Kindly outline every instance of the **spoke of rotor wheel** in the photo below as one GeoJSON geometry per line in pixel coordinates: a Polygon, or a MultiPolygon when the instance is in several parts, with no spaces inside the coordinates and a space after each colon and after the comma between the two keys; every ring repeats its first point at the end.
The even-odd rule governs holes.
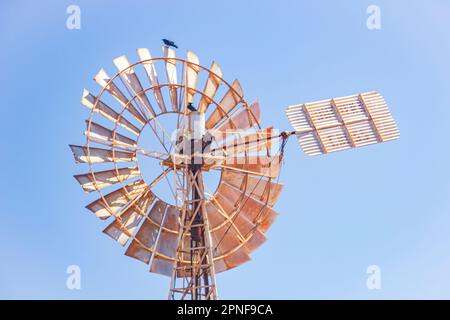
{"type": "Polygon", "coordinates": [[[210,198],[211,198],[213,194],[212,190],[211,190],[206,182],[206,181],[203,180],[203,185],[204,187],[211,196],[210,198]]]}
{"type": "Polygon", "coordinates": [[[180,86],[178,101],[179,101],[178,111],[179,109],[177,123],[177,128],[180,128],[180,119],[181,111],[180,113],[181,108],[180,108],[183,103],[184,106],[183,110],[183,114],[184,118],[186,116],[185,111],[186,111],[185,104],[185,98],[184,100],[186,90],[185,89],[186,82],[185,79],[187,75],[187,67],[185,61],[182,65],[182,74],[180,86]]]}
{"type": "MultiPolygon", "coordinates": [[[[152,155],[149,153],[141,153],[141,155],[154,159],[159,160],[164,160],[168,157],[170,156],[167,153],[167,157],[161,157],[153,155],[152,155]]],[[[164,155],[166,155],[165,153],[164,155]]]]}
{"type": "MultiPolygon", "coordinates": [[[[171,192],[175,199],[176,199],[176,195],[170,182],[167,176],[168,175],[164,175],[165,178],[171,192]]],[[[171,167],[167,167],[169,168],[168,169],[170,168],[171,170],[172,171],[173,171],[171,167]]],[[[161,167],[162,168],[163,168],[162,164],[161,167]]]]}
{"type": "Polygon", "coordinates": [[[147,188],[150,188],[157,184],[157,183],[161,181],[161,179],[165,177],[172,169],[171,167],[167,167],[163,172],[150,183],[147,186],[147,188]]]}
{"type": "MultiPolygon", "coordinates": [[[[164,143],[161,140],[159,136],[156,132],[156,130],[152,127],[150,123],[149,124],[150,128],[152,129],[155,135],[163,147],[170,156],[170,150],[168,150],[164,143]]],[[[153,119],[155,122],[162,130],[164,135],[165,131],[166,132],[165,130],[159,123],[156,119],[155,117],[154,119],[153,119]]],[[[169,186],[171,189],[172,194],[173,194],[173,190],[170,184],[170,182],[168,182],[169,186]]],[[[170,138],[169,139],[169,140],[171,143],[172,146],[173,144],[170,138]]],[[[171,169],[173,169],[172,167],[171,169]]],[[[166,178],[167,180],[167,177],[166,178]]],[[[176,199],[176,196],[175,197],[176,199]]]]}
{"type": "MultiPolygon", "coordinates": [[[[163,147],[167,153],[171,153],[170,152],[167,148],[165,144],[161,139],[161,138],[158,134],[155,128],[154,129],[150,122],[149,121],[149,126],[152,130],[160,143],[163,147]]],[[[154,121],[162,130],[163,134],[163,137],[166,131],[165,130],[159,123],[156,119],[157,118],[154,118],[150,121],[154,121]]],[[[169,136],[169,140],[171,143],[172,144],[170,137],[169,136]]]]}
{"type": "Polygon", "coordinates": [[[122,150],[127,151],[136,151],[136,152],[140,151],[139,155],[140,154],[149,157],[159,160],[164,160],[170,157],[170,153],[165,153],[148,149],[140,147],[136,147],[128,146],[126,148],[122,148],[118,147],[119,148],[122,150]],[[159,154],[160,154],[160,157],[151,155],[152,153],[159,154]]]}
{"type": "MultiPolygon", "coordinates": [[[[179,200],[180,202],[179,194],[179,190],[183,190],[183,194],[182,196],[184,197],[184,176],[184,171],[182,171],[183,177],[180,182],[179,170],[176,170],[176,168],[173,172],[173,182],[176,187],[175,193],[176,195],[176,200],[175,198],[177,208],[179,208],[178,203],[179,200]],[[183,183],[183,184],[179,184],[182,183],[183,183]]],[[[180,200],[184,202],[183,198],[180,200]]]]}

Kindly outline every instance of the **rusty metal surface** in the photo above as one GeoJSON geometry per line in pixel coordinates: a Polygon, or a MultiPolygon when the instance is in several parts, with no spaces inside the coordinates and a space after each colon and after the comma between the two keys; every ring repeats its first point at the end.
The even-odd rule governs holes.
{"type": "Polygon", "coordinates": [[[101,69],[98,73],[93,79],[123,106],[123,107],[131,113],[140,124],[146,123],[146,119],[144,117],[136,108],[114,82],[114,79],[111,79],[106,73],[104,69],[101,69]]]}
{"type": "Polygon", "coordinates": [[[134,71],[134,67],[131,67],[126,56],[123,55],[113,60],[120,73],[120,78],[130,95],[135,97],[136,104],[137,104],[142,114],[144,114],[147,119],[150,119],[156,115],[156,114],[146,94],[138,77],[134,71]]]}
{"type": "Polygon", "coordinates": [[[107,219],[109,216],[114,215],[129,202],[136,196],[144,191],[146,184],[143,179],[139,179],[127,185],[108,194],[103,196],[87,205],[86,208],[90,210],[100,218],[103,219],[107,219]]]}
{"type": "Polygon", "coordinates": [[[223,132],[227,130],[234,129],[239,129],[239,133],[243,132],[248,129],[254,126],[259,127],[261,120],[261,114],[260,107],[258,102],[253,102],[248,108],[244,108],[238,113],[236,115],[230,116],[230,118],[222,122],[215,130],[221,131],[223,132]]]}
{"type": "Polygon", "coordinates": [[[120,212],[120,213],[112,223],[105,228],[103,232],[105,233],[118,242],[121,246],[125,246],[129,239],[131,237],[138,227],[155,198],[154,194],[149,191],[140,197],[137,201],[132,203],[128,205],[126,209],[120,212]]]}
{"type": "Polygon", "coordinates": [[[85,134],[91,141],[93,141],[103,145],[110,146],[114,144],[118,147],[131,148],[136,148],[137,144],[136,140],[130,138],[106,128],[94,122],[86,120],[87,131],[86,129],[85,134]]]}
{"type": "Polygon", "coordinates": [[[279,183],[270,181],[255,177],[251,175],[245,173],[239,172],[234,172],[231,170],[224,170],[222,176],[222,181],[227,183],[237,188],[242,192],[264,203],[266,203],[270,206],[273,206],[277,201],[283,189],[283,185],[279,183]]]}
{"type": "Polygon", "coordinates": [[[138,128],[123,116],[109,106],[101,100],[96,97],[89,92],[85,89],[83,92],[83,96],[81,102],[85,106],[97,113],[101,115],[105,118],[119,125],[135,135],[140,135],[140,129],[138,128]]]}
{"type": "Polygon", "coordinates": [[[207,80],[204,87],[203,91],[203,95],[199,103],[198,111],[202,112],[206,112],[209,105],[214,98],[221,81],[222,76],[222,72],[219,66],[215,63],[213,63],[210,69],[207,80]]]}
{"type": "Polygon", "coordinates": [[[231,87],[221,100],[218,107],[214,110],[206,122],[206,129],[210,129],[217,125],[220,121],[226,117],[226,115],[242,101],[243,91],[240,84],[238,80],[235,80],[231,87]]]}
{"type": "Polygon", "coordinates": [[[112,162],[116,161],[121,162],[133,162],[137,160],[135,154],[123,151],[114,151],[100,148],[92,147],[70,145],[70,147],[74,156],[76,163],[97,163],[112,162]]]}
{"type": "Polygon", "coordinates": [[[236,171],[265,177],[270,178],[277,178],[279,174],[280,167],[281,165],[279,156],[249,156],[243,157],[228,158],[228,162],[233,162],[229,163],[225,162],[222,167],[236,171]]]}
{"type": "Polygon", "coordinates": [[[85,192],[92,192],[132,178],[136,177],[140,175],[140,170],[135,166],[125,168],[117,169],[94,172],[85,174],[75,175],[75,179],[79,182],[85,192]]]}

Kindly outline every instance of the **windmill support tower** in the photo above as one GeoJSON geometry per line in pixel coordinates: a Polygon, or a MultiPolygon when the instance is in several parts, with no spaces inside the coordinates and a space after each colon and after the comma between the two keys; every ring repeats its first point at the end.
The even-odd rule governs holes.
{"type": "Polygon", "coordinates": [[[383,97],[376,91],[294,105],[285,110],[294,131],[279,132],[270,125],[263,126],[259,102],[247,103],[239,81],[228,82],[223,78],[221,68],[214,61],[209,69],[201,65],[197,56],[188,50],[186,59],[177,58],[173,47],[163,46],[163,57],[153,58],[147,48],[137,49],[139,61],[131,64],[125,55],[114,59],[118,72],[111,78],[102,68],[93,79],[102,87],[97,96],[84,89],[81,103],[91,110],[84,133],[87,142],[83,145],[70,145],[76,162],[86,167],[86,172],[74,176],[86,193],[98,193],[99,197],[85,207],[100,219],[110,221],[103,232],[127,250],[124,254],[148,265],[150,272],[166,276],[171,279],[168,299],[218,299],[216,275],[249,262],[251,254],[267,240],[266,233],[278,216],[274,208],[284,187],[278,180],[283,160],[284,148],[289,137],[295,136],[305,154],[315,156],[394,140],[399,137],[399,131],[383,97]],[[143,172],[143,161],[157,165],[152,172],[143,172]],[[208,179],[213,173],[219,177],[214,187],[208,179]],[[170,124],[163,122],[169,118],[170,124]]]}
{"type": "Polygon", "coordinates": [[[206,214],[202,170],[203,158],[197,154],[203,154],[205,148],[209,141],[205,140],[204,134],[205,130],[204,114],[194,111],[189,114],[189,128],[188,135],[183,137],[189,150],[186,154],[190,157],[187,166],[186,183],[187,187],[186,191],[187,201],[183,201],[186,205],[182,210],[184,217],[181,221],[185,222],[181,226],[181,237],[177,251],[178,260],[182,262],[187,255],[187,259],[190,263],[186,265],[175,265],[172,273],[171,286],[169,295],[169,299],[174,299],[178,298],[182,299],[203,300],[217,299],[217,291],[215,281],[212,247],[206,214]],[[198,145],[202,150],[196,150],[198,145]],[[185,239],[191,239],[187,243],[185,239]],[[181,282],[181,286],[176,284],[181,282]],[[180,277],[181,281],[177,281],[180,277]]]}

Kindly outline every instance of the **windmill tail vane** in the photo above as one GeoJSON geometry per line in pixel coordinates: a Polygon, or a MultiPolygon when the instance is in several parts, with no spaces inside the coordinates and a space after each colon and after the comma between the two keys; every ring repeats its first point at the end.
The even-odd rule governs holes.
{"type": "Polygon", "coordinates": [[[226,82],[218,64],[214,62],[208,67],[202,66],[196,54],[188,50],[186,59],[178,58],[172,46],[164,45],[162,49],[163,57],[153,58],[147,48],[137,48],[138,62],[131,64],[124,55],[113,60],[118,70],[111,78],[102,68],[94,78],[101,90],[95,95],[84,89],[81,103],[91,111],[84,132],[87,141],[82,145],[70,145],[75,161],[83,166],[86,172],[74,176],[86,193],[97,193],[99,197],[85,207],[100,219],[110,221],[103,232],[125,248],[125,255],[147,264],[150,272],[171,277],[168,299],[218,299],[216,274],[229,270],[249,261],[251,253],[267,240],[266,233],[279,214],[273,209],[284,187],[278,182],[285,146],[289,137],[295,136],[306,155],[319,155],[393,140],[399,137],[399,131],[382,96],[376,91],[291,106],[285,111],[293,130],[283,132],[261,124],[261,109],[258,102],[246,103],[240,81],[226,82]],[[153,163],[160,168],[159,172],[146,172],[145,164],[153,163]],[[218,177],[212,186],[210,176],[218,177]]]}

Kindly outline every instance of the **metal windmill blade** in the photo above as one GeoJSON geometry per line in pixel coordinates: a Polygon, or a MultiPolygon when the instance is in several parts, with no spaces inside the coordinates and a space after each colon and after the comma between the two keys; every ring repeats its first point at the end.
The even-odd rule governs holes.
{"type": "Polygon", "coordinates": [[[92,111],[86,123],[86,144],[70,146],[76,162],[87,167],[86,172],[74,176],[86,193],[98,192],[100,196],[85,207],[102,220],[111,220],[103,232],[125,247],[125,254],[149,265],[149,271],[171,277],[169,299],[217,299],[216,274],[238,266],[250,260],[250,254],[267,240],[265,234],[278,216],[273,209],[284,187],[278,182],[285,144],[289,136],[296,135],[303,150],[309,155],[323,154],[396,139],[399,135],[396,125],[382,97],[373,92],[288,107],[287,115],[295,131],[281,132],[270,126],[262,126],[262,113],[258,101],[247,105],[239,80],[234,80],[231,84],[224,80],[220,67],[215,62],[208,68],[200,65],[199,58],[189,50],[186,59],[176,57],[174,49],[163,45],[163,58],[153,58],[147,48],[137,49],[139,60],[132,65],[124,55],[113,61],[119,71],[111,78],[102,68],[94,79],[102,88],[97,96],[84,89],[81,103],[92,111]],[[144,174],[140,162],[142,158],[157,164],[161,170],[150,178],[144,174]],[[220,177],[215,190],[209,187],[205,178],[214,173],[220,177]],[[170,191],[170,201],[161,195],[158,186],[170,191]],[[162,120],[169,115],[175,116],[169,124],[162,120]],[[149,137],[156,147],[152,148],[144,142],[149,137]]]}

